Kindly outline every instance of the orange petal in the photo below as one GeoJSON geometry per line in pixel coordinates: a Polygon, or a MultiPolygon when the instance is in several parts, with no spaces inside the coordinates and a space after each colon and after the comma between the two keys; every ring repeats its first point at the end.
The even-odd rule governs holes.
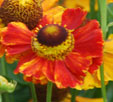
{"type": "Polygon", "coordinates": [[[55,21],[53,22],[60,23],[61,22],[61,18],[64,10],[64,8],[60,6],[57,6],[53,8],[45,12],[44,11],[44,15],[46,15],[48,19],[53,20],[55,21]]]}
{"type": "Polygon", "coordinates": [[[0,6],[1,6],[4,0],[0,0],[0,6]]]}
{"type": "Polygon", "coordinates": [[[51,80],[53,83],[54,79],[54,68],[55,64],[54,61],[49,61],[45,60],[45,61],[42,68],[44,75],[49,79],[47,80],[51,80]]]}
{"type": "Polygon", "coordinates": [[[65,60],[65,63],[68,69],[69,71],[70,69],[70,72],[74,74],[75,77],[79,79],[77,80],[83,80],[83,78],[86,74],[86,72],[87,72],[90,65],[91,65],[91,60],[90,62],[91,58],[86,58],[75,52],[73,52],[67,56],[65,60]]]}
{"type": "Polygon", "coordinates": [[[29,76],[30,76],[33,75],[31,76],[36,75],[37,77],[37,78],[41,76],[42,72],[41,67],[42,69],[43,63],[43,59],[39,58],[41,57],[38,57],[34,58],[28,62],[25,62],[24,64],[20,66],[20,72],[21,72],[26,75],[29,76]]]}
{"type": "Polygon", "coordinates": [[[43,12],[44,11],[46,11],[50,9],[54,6],[55,6],[55,4],[59,1],[57,0],[44,0],[42,3],[43,12]]]}
{"type": "Polygon", "coordinates": [[[54,71],[55,77],[54,75],[56,85],[58,85],[56,86],[60,88],[71,87],[75,87],[77,83],[78,84],[79,83],[80,85],[80,82],[68,69],[65,65],[66,64],[62,61],[56,61],[55,64],[55,73],[54,71]]]}
{"type": "Polygon", "coordinates": [[[2,33],[5,34],[3,36],[3,40],[4,44],[9,45],[18,45],[25,44],[29,44],[31,40],[31,38],[33,35],[33,33],[29,30],[28,29],[23,23],[17,22],[11,22],[13,23],[9,23],[6,31],[2,33]]]}
{"type": "Polygon", "coordinates": [[[89,69],[89,72],[92,73],[99,68],[99,67],[102,63],[103,59],[102,61],[102,57],[96,57],[98,58],[93,58],[92,60],[92,64],[89,69]]]}
{"type": "Polygon", "coordinates": [[[31,49],[31,38],[33,35],[34,34],[30,31],[28,29],[23,23],[17,22],[13,22],[9,24],[8,23],[8,27],[6,31],[4,32],[3,33],[3,43],[6,47],[7,45],[7,53],[12,55],[15,54],[21,53],[30,49],[31,49]]]}
{"type": "Polygon", "coordinates": [[[51,24],[52,22],[48,19],[46,15],[45,15],[37,25],[36,29],[37,27],[40,28],[41,28],[40,25],[43,27],[44,26],[47,24],[51,24]]]}
{"type": "Polygon", "coordinates": [[[103,55],[103,43],[102,32],[100,28],[99,29],[99,24],[96,20],[92,20],[88,22],[85,26],[81,27],[78,29],[74,31],[75,41],[75,47],[74,51],[78,52],[83,55],[85,56],[100,57],[103,55]]]}
{"type": "Polygon", "coordinates": [[[45,77],[42,72],[42,68],[44,60],[41,58],[37,56],[36,56],[32,53],[28,55],[27,55],[20,59],[20,61],[15,72],[18,73],[18,72],[22,73],[26,76],[31,77],[33,77],[34,81],[39,80],[43,80],[45,77]]]}
{"type": "Polygon", "coordinates": [[[74,29],[80,26],[83,22],[87,14],[87,12],[82,10],[83,9],[78,8],[76,9],[66,9],[63,14],[62,17],[62,24],[63,26],[66,25],[66,28],[70,29],[74,29]]]}
{"type": "MultiPolygon", "coordinates": [[[[17,67],[14,72],[16,74],[18,74],[20,72],[20,68],[24,63],[28,62],[37,57],[34,53],[30,51],[30,52],[26,54],[26,55],[21,57],[18,63],[17,67]]],[[[21,69],[21,71],[25,70],[23,69],[25,68],[21,69]]],[[[25,65],[25,67],[26,67],[26,66],[25,65]]]]}

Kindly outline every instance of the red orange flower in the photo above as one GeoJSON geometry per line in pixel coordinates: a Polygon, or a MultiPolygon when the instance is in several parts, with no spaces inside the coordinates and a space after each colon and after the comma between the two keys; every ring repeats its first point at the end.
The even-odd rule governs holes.
{"type": "Polygon", "coordinates": [[[85,19],[87,12],[83,11],[79,8],[77,9],[69,9],[65,10],[62,16],[62,20],[60,24],[56,24],[53,20],[52,22],[47,19],[46,16],[39,22],[35,31],[30,31],[23,23],[17,22],[13,22],[9,24],[8,25],[6,33],[5,31],[3,37],[3,42],[7,48],[7,56],[13,56],[17,54],[23,54],[20,59],[17,67],[15,71],[15,73],[22,73],[27,77],[25,78],[31,81],[32,81],[32,78],[38,80],[38,82],[47,79],[53,82],[60,88],[70,87],[74,87],[78,84],[82,84],[83,79],[87,72],[93,73],[98,67],[101,63],[102,51],[103,46],[102,33],[100,27],[99,29],[99,24],[96,20],[92,20],[88,22],[84,25],[82,24],[85,19]]]}
{"type": "MultiPolygon", "coordinates": [[[[50,19],[54,19],[56,23],[61,21],[61,16],[64,10],[64,8],[60,6],[56,6],[56,2],[57,4],[58,0],[43,0],[45,1],[41,0],[35,0],[37,1],[31,0],[15,0],[17,1],[13,0],[0,0],[0,57],[2,57],[4,55],[5,51],[5,47],[1,42],[2,36],[2,32],[4,28],[3,27],[9,23],[13,21],[20,21],[26,24],[28,28],[33,29],[34,29],[35,26],[36,28],[37,23],[42,17],[42,15],[48,15],[46,16],[50,19]],[[34,5],[35,5],[34,9],[31,9],[34,5]],[[42,11],[43,8],[43,13],[42,11]],[[27,12],[22,12],[25,11],[27,12]],[[49,1],[49,5],[48,3],[49,1]],[[2,17],[2,21],[1,19],[2,17]],[[30,9],[30,12],[29,10],[30,9]]],[[[12,63],[16,60],[20,58],[21,55],[14,55],[16,56],[11,57],[13,56],[9,56],[7,57],[6,55],[6,60],[8,63],[12,63]]]]}

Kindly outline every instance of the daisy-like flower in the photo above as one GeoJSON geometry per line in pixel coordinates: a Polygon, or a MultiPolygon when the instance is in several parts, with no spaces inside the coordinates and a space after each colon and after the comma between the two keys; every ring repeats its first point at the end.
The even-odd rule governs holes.
{"type": "Polygon", "coordinates": [[[102,32],[99,26],[99,24],[96,20],[92,20],[83,25],[83,22],[85,19],[87,12],[83,11],[79,8],[75,9],[69,9],[65,10],[62,16],[62,20],[61,23],[57,24],[53,21],[52,22],[47,19],[46,16],[39,22],[35,31],[30,31],[23,23],[17,22],[13,22],[9,24],[8,25],[7,29],[3,34],[3,42],[7,48],[7,56],[11,56],[19,54],[23,54],[20,59],[17,67],[15,71],[15,73],[23,73],[25,77],[26,80],[27,78],[30,82],[31,81],[35,78],[35,82],[39,82],[43,80],[49,80],[53,82],[60,88],[70,87],[74,87],[78,84],[82,84],[82,82],[87,72],[93,73],[100,65],[102,61],[101,59],[102,55],[103,43],[102,36],[102,32]]]}
{"type": "MultiPolygon", "coordinates": [[[[64,10],[64,8],[60,6],[56,6],[56,2],[57,4],[58,0],[42,0],[44,1],[40,0],[0,0],[0,19],[1,17],[0,22],[0,57],[2,57],[4,55],[5,51],[5,47],[1,42],[2,36],[2,32],[4,29],[2,25],[4,24],[6,25],[12,21],[20,21],[26,24],[29,29],[33,29],[37,24],[42,17],[42,15],[47,15],[48,19],[52,20],[53,18],[56,22],[60,22],[61,20],[61,16],[64,10]],[[49,1],[49,5],[48,3],[49,1]],[[43,13],[42,11],[43,9],[43,13]],[[55,16],[52,16],[53,15],[55,16]]],[[[15,60],[19,58],[21,56],[16,56],[12,58],[12,57],[8,56],[10,57],[6,57],[6,61],[9,63],[13,63],[14,61],[15,60]]]]}

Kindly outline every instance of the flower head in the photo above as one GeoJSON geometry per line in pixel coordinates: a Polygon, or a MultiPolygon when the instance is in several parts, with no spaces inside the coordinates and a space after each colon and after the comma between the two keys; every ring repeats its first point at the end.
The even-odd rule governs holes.
{"type": "MultiPolygon", "coordinates": [[[[39,22],[42,17],[42,15],[47,15],[47,16],[50,20],[54,20],[53,19],[57,22],[60,22],[61,20],[61,16],[64,10],[64,8],[60,6],[57,6],[55,5],[58,0],[50,0],[52,1],[44,0],[45,1],[41,0],[33,0],[35,1],[31,0],[1,0],[0,3],[0,38],[1,40],[2,39],[2,32],[4,28],[2,28],[12,21],[20,21],[26,24],[29,29],[31,29],[35,28],[38,22],[39,22]],[[48,4],[49,1],[49,6],[48,4]],[[42,11],[43,9],[43,13],[42,11]]],[[[20,57],[21,56],[16,55],[14,56],[13,57],[13,58],[9,56],[7,57],[6,55],[6,61],[9,63],[13,63],[14,61],[20,57]]],[[[1,41],[0,39],[0,56],[1,58],[4,55],[5,51],[5,47],[1,42],[1,41]]]]}
{"type": "Polygon", "coordinates": [[[16,86],[16,82],[14,81],[9,83],[6,78],[5,78],[2,76],[0,76],[0,93],[7,92],[11,93],[12,92],[14,91],[16,86]]]}
{"type": "Polygon", "coordinates": [[[41,3],[40,5],[41,1],[39,0],[3,0],[0,7],[0,18],[2,19],[4,24],[6,25],[10,22],[15,21],[19,21],[24,23],[31,29],[33,29],[36,25],[40,19],[41,17],[42,19],[42,12],[41,3]]]}
{"type": "Polygon", "coordinates": [[[61,23],[56,24],[56,22],[54,21],[50,21],[46,16],[40,21],[35,30],[31,31],[22,23],[18,22],[13,22],[9,24],[8,25],[6,32],[4,32],[3,38],[3,42],[7,48],[7,56],[13,56],[19,54],[23,54],[19,60],[18,66],[17,67],[15,71],[15,73],[22,73],[28,78],[34,78],[40,81],[46,78],[51,81],[55,83],[59,88],[70,87],[74,87],[78,84],[82,84],[83,79],[87,72],[93,73],[98,67],[101,63],[102,51],[103,44],[102,35],[101,29],[99,28],[99,24],[96,20],[92,20],[83,25],[82,24],[85,19],[87,12],[83,11],[79,8],[75,9],[69,9],[65,10],[62,16],[62,20],[61,23]]]}

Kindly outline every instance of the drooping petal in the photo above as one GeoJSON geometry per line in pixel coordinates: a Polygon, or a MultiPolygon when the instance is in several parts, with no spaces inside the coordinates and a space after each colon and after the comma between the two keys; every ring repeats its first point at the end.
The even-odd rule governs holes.
{"type": "Polygon", "coordinates": [[[42,85],[47,84],[48,81],[45,76],[43,79],[38,79],[33,76],[29,76],[31,77],[27,76],[23,75],[25,76],[23,77],[25,81],[30,82],[34,82],[32,83],[36,84],[40,83],[42,85]]]}
{"type": "Polygon", "coordinates": [[[3,42],[7,45],[18,45],[25,44],[29,44],[31,40],[31,38],[33,35],[33,33],[26,27],[27,26],[20,22],[12,22],[10,23],[9,23],[6,31],[4,32],[2,33],[4,33],[3,38],[3,42]]]}
{"type": "Polygon", "coordinates": [[[90,58],[86,58],[82,56],[78,53],[74,52],[73,52],[67,56],[65,60],[65,63],[68,69],[69,71],[70,69],[70,72],[74,74],[77,79],[78,77],[78,80],[83,80],[83,76],[85,76],[87,71],[88,71],[88,69],[91,64],[91,59],[90,58]]]}
{"type": "Polygon", "coordinates": [[[57,84],[57,87],[61,88],[70,87],[74,87],[77,85],[75,84],[80,84],[80,82],[68,69],[63,61],[56,61],[55,64],[55,72],[54,73],[55,77],[54,75],[56,86],[57,84]]]}
{"type": "Polygon", "coordinates": [[[21,72],[25,75],[30,76],[35,74],[36,73],[37,73],[37,77],[38,77],[42,74],[41,69],[41,68],[43,64],[43,60],[41,58],[37,57],[33,59],[28,62],[27,62],[20,66],[20,72],[21,72]]]}
{"type": "Polygon", "coordinates": [[[7,54],[10,55],[20,54],[32,48],[30,47],[32,46],[25,44],[27,45],[9,45],[7,48],[7,54]]]}
{"type": "Polygon", "coordinates": [[[83,22],[86,16],[87,12],[86,12],[79,8],[75,9],[69,9],[65,10],[62,16],[62,26],[66,25],[66,28],[70,29],[74,29],[80,26],[83,22]]]}
{"type": "Polygon", "coordinates": [[[44,74],[47,78],[53,82],[54,82],[54,74],[55,66],[55,62],[53,61],[49,61],[45,60],[45,61],[42,68],[44,74]]]}
{"type": "Polygon", "coordinates": [[[7,45],[7,53],[9,54],[13,54],[11,55],[21,53],[28,50],[29,49],[31,49],[31,38],[33,35],[34,34],[30,31],[28,29],[23,23],[17,22],[13,22],[9,24],[8,25],[7,29],[4,33],[3,31],[3,43],[6,47],[7,45]]]}
{"type": "MultiPolygon", "coordinates": [[[[20,65],[21,67],[24,63],[28,62],[37,57],[36,54],[32,53],[34,52],[30,52],[24,56],[21,57],[15,70],[14,73],[17,74],[20,72],[20,65]]],[[[24,71],[24,68],[23,69],[24,71]]]]}
{"type": "Polygon", "coordinates": [[[96,57],[102,56],[103,42],[102,36],[102,32],[100,28],[99,29],[99,24],[96,20],[92,20],[90,21],[84,26],[78,29],[73,32],[74,34],[75,42],[75,46],[74,51],[78,52],[83,55],[85,56],[89,56],[96,57]]]}

